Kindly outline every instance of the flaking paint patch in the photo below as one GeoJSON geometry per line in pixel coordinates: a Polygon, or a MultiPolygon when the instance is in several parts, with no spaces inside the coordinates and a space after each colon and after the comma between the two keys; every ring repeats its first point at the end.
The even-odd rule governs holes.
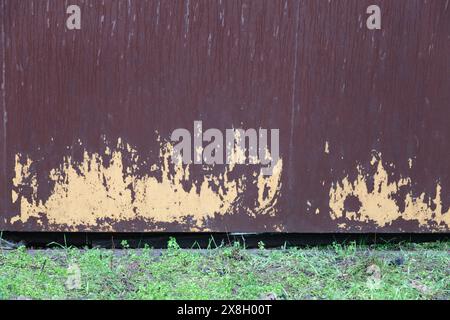
{"type": "Polygon", "coordinates": [[[262,214],[275,215],[277,201],[280,194],[282,167],[282,159],[277,162],[272,176],[264,176],[260,173],[230,179],[231,172],[236,165],[226,166],[224,172],[218,174],[206,173],[201,181],[190,181],[191,165],[172,164],[170,158],[174,147],[168,142],[161,143],[160,156],[160,163],[148,165],[148,172],[160,172],[160,179],[150,175],[137,176],[139,154],[131,146],[119,139],[115,149],[106,148],[105,152],[110,158],[108,165],[99,154],[84,152],[83,161],[75,163],[70,156],[65,157],[61,165],[51,170],[48,179],[55,184],[50,196],[46,199],[39,199],[37,179],[32,169],[33,162],[28,156],[17,154],[15,160],[15,175],[13,183],[12,199],[14,203],[19,202],[20,215],[11,218],[11,223],[20,222],[24,223],[35,217],[42,226],[40,218],[44,215],[49,224],[64,225],[74,229],[81,225],[86,228],[114,231],[110,221],[119,222],[143,218],[158,222],[174,222],[181,223],[188,218],[196,222],[193,230],[205,229],[204,225],[205,219],[212,218],[216,215],[234,214],[238,209],[254,217],[262,214]],[[238,201],[248,186],[252,182],[258,190],[254,205],[243,208],[238,201]],[[31,197],[23,194],[24,189],[32,190],[31,197]],[[131,164],[125,165],[124,155],[131,159],[131,164]],[[185,188],[186,183],[190,184],[190,188],[185,188]]]}
{"type": "Polygon", "coordinates": [[[404,202],[404,208],[402,211],[396,201],[400,188],[405,186],[409,187],[413,184],[409,177],[399,179],[398,181],[389,182],[388,177],[388,173],[383,165],[381,154],[373,156],[370,163],[376,170],[373,179],[374,187],[372,191],[369,191],[367,178],[364,174],[361,166],[357,166],[358,176],[354,181],[350,181],[347,176],[341,181],[331,186],[329,193],[330,200],[329,203],[332,219],[339,219],[343,218],[349,221],[372,222],[381,227],[387,226],[396,220],[400,218],[406,221],[416,221],[422,227],[435,225],[437,230],[447,230],[450,226],[450,209],[445,212],[442,203],[441,185],[437,182],[436,189],[435,198],[431,199],[423,193],[419,197],[414,197],[411,192],[407,193],[403,198],[404,202]],[[351,211],[345,209],[345,201],[349,196],[356,197],[360,204],[359,210],[351,211]]]}
{"type": "Polygon", "coordinates": [[[254,212],[261,215],[261,213],[268,214],[274,216],[276,212],[273,208],[275,208],[278,200],[281,186],[282,160],[280,158],[277,162],[273,170],[273,174],[270,176],[265,176],[262,174],[258,175],[257,185],[258,193],[258,210],[254,212]]]}

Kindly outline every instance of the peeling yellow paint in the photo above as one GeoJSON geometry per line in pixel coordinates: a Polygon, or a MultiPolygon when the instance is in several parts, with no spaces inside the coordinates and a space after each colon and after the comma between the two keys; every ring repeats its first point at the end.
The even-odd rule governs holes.
{"type": "Polygon", "coordinates": [[[370,163],[377,169],[373,177],[374,188],[369,192],[368,183],[361,166],[357,166],[358,176],[354,181],[349,181],[348,177],[337,183],[332,185],[329,192],[330,199],[329,203],[332,219],[337,219],[344,218],[350,221],[368,222],[372,222],[381,227],[388,225],[400,218],[407,221],[417,221],[420,226],[426,226],[431,223],[435,223],[438,229],[447,229],[450,225],[450,210],[444,211],[442,204],[440,183],[436,185],[436,195],[434,199],[427,200],[425,193],[422,193],[419,197],[415,197],[409,192],[404,199],[404,210],[401,210],[396,202],[395,197],[398,193],[401,186],[411,186],[411,178],[402,178],[397,181],[389,182],[388,177],[388,173],[383,165],[381,158],[381,153],[377,157],[373,156],[370,163]],[[360,208],[356,211],[349,211],[345,209],[345,202],[348,196],[354,196],[360,201],[360,208]]]}
{"type": "Polygon", "coordinates": [[[16,202],[18,198],[18,194],[13,190],[12,191],[12,202],[14,203],[16,202]]]}
{"type": "MultiPolygon", "coordinates": [[[[234,141],[235,143],[233,145],[229,146],[230,150],[229,158],[226,160],[228,161],[230,170],[233,170],[236,164],[244,164],[246,160],[245,152],[245,148],[241,147],[240,143],[242,140],[241,134],[239,130],[235,130],[234,133],[234,141]]],[[[249,160],[254,161],[253,157],[249,160]]]]}
{"type": "Polygon", "coordinates": [[[48,179],[54,183],[54,187],[48,199],[39,199],[37,180],[31,169],[33,161],[25,155],[16,155],[12,198],[14,203],[18,202],[21,214],[12,218],[11,223],[19,222],[26,223],[31,218],[39,219],[43,213],[49,224],[65,225],[72,229],[80,226],[113,231],[112,223],[144,218],[158,223],[171,222],[183,223],[186,218],[192,218],[194,225],[193,230],[204,229],[204,220],[216,216],[236,213],[237,201],[247,187],[247,183],[254,183],[259,191],[252,207],[238,208],[252,216],[264,214],[274,215],[281,185],[282,163],[281,158],[276,165],[272,176],[264,176],[260,173],[245,175],[233,179],[229,178],[234,165],[226,166],[224,172],[219,174],[206,173],[201,181],[190,181],[192,165],[174,164],[169,161],[174,147],[169,143],[161,143],[160,155],[161,163],[148,165],[148,174],[138,176],[135,172],[139,169],[138,162],[139,156],[137,151],[119,139],[114,150],[107,148],[105,153],[111,158],[107,165],[99,154],[84,152],[82,163],[75,163],[70,156],[65,157],[60,166],[51,170],[48,179]],[[32,188],[31,196],[25,196],[21,192],[25,187],[32,188]],[[123,159],[125,154],[132,160],[130,164],[125,164],[123,159]],[[161,172],[160,179],[149,174],[154,171],[161,172]]]}
{"type": "Polygon", "coordinates": [[[273,170],[273,174],[270,176],[265,176],[261,174],[258,175],[257,185],[258,193],[258,206],[255,212],[258,214],[264,213],[265,214],[275,215],[275,210],[273,210],[277,202],[278,198],[278,193],[280,192],[281,184],[282,160],[280,159],[275,166],[273,170]],[[265,196],[265,190],[267,193],[265,196]]]}

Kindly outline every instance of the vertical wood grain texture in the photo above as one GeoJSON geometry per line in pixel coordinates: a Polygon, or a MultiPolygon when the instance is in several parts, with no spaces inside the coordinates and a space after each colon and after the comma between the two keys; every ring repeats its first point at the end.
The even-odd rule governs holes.
{"type": "MultiPolygon", "coordinates": [[[[8,121],[2,116],[2,164],[7,174],[2,179],[2,198],[8,207],[0,220],[0,230],[102,231],[145,231],[340,232],[448,232],[450,197],[450,47],[450,12],[447,0],[346,1],[308,0],[169,0],[165,1],[137,0],[73,0],[82,8],[82,30],[70,31],[65,28],[67,1],[2,0],[2,58],[6,80],[2,85],[8,121]],[[204,217],[184,216],[168,221],[140,214],[144,209],[116,199],[116,208],[105,206],[115,191],[113,185],[91,159],[85,169],[86,156],[98,155],[104,168],[112,167],[115,158],[108,151],[122,141],[137,151],[138,161],[132,153],[122,152],[123,174],[135,164],[132,182],[116,195],[130,194],[130,199],[136,200],[135,186],[149,176],[161,182],[165,173],[150,171],[150,164],[160,161],[161,139],[167,139],[175,128],[191,128],[194,120],[201,120],[207,128],[280,128],[280,151],[283,162],[280,190],[267,213],[251,212],[259,193],[256,185],[250,185],[237,196],[229,211],[208,213],[204,217]],[[92,200],[78,202],[80,219],[64,218],[69,208],[50,209],[50,201],[59,185],[64,192],[72,181],[65,170],[71,166],[79,177],[85,177],[85,171],[99,172],[98,190],[106,194],[105,200],[93,193],[92,200]],[[366,7],[378,3],[382,10],[382,30],[366,30],[366,7]],[[131,210],[126,219],[108,213],[123,210],[131,210]],[[53,179],[55,170],[66,172],[53,179]]],[[[182,192],[200,188],[209,170],[193,166],[182,192]]],[[[234,182],[242,176],[252,180],[254,167],[242,166],[228,176],[234,182]]],[[[217,166],[211,170],[218,176],[228,168],[217,166]]],[[[161,193],[161,201],[174,195],[161,193]]]]}

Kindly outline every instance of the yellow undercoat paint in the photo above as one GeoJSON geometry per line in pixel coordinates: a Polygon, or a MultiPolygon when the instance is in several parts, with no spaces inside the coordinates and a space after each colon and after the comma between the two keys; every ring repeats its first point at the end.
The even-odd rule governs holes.
{"type": "Polygon", "coordinates": [[[438,230],[447,230],[450,226],[450,210],[444,211],[442,204],[440,183],[436,185],[436,191],[434,199],[428,200],[424,192],[419,197],[415,197],[409,192],[404,199],[405,209],[401,210],[394,199],[401,186],[411,186],[411,178],[403,178],[398,181],[389,182],[388,177],[388,173],[383,165],[380,153],[377,157],[373,156],[370,163],[376,168],[376,172],[373,177],[374,185],[373,190],[369,192],[367,181],[361,166],[357,166],[358,176],[354,181],[349,181],[347,176],[341,181],[332,185],[329,191],[329,203],[332,219],[339,219],[344,218],[350,221],[368,222],[372,222],[381,227],[389,225],[394,221],[400,218],[407,221],[415,221],[421,226],[425,226],[435,224],[438,230]],[[344,203],[348,196],[356,196],[361,204],[358,212],[345,211],[344,203]],[[431,209],[433,204],[436,209],[431,209]]]}
{"type": "Polygon", "coordinates": [[[261,173],[257,175],[258,204],[257,206],[258,210],[249,213],[254,216],[257,214],[268,214],[274,216],[276,212],[275,208],[278,201],[281,185],[282,161],[281,158],[275,166],[273,170],[273,174],[270,176],[265,176],[261,173]],[[264,195],[265,190],[268,194],[264,195]]]}
{"type": "Polygon", "coordinates": [[[115,150],[107,149],[106,154],[110,155],[111,159],[107,167],[99,154],[84,153],[84,160],[80,163],[75,163],[68,155],[59,167],[52,169],[48,177],[55,185],[48,199],[41,199],[37,197],[39,187],[30,169],[34,162],[25,155],[16,154],[15,173],[13,185],[12,199],[14,203],[19,202],[20,215],[12,218],[11,223],[20,222],[25,223],[32,217],[39,219],[43,213],[49,224],[62,225],[74,229],[78,226],[113,231],[112,222],[130,221],[141,217],[155,222],[175,222],[182,223],[185,218],[193,218],[196,224],[193,230],[203,229],[204,219],[236,212],[237,200],[244,192],[249,182],[258,187],[258,195],[252,207],[238,208],[252,216],[264,214],[275,215],[281,185],[282,163],[281,158],[276,165],[272,176],[264,176],[259,173],[232,179],[228,178],[235,164],[228,165],[223,173],[215,175],[211,173],[205,174],[202,181],[190,181],[190,171],[192,165],[172,164],[170,158],[174,147],[169,143],[161,143],[160,155],[161,163],[148,165],[149,172],[159,171],[162,175],[161,180],[150,175],[138,176],[134,173],[138,167],[138,152],[119,139],[115,150]],[[26,186],[32,189],[31,200],[22,195],[20,191],[26,186]],[[131,155],[132,163],[125,167],[123,157],[125,153],[131,155]],[[192,186],[187,190],[182,186],[188,181],[192,186]],[[25,180],[32,182],[25,185],[25,180]]]}

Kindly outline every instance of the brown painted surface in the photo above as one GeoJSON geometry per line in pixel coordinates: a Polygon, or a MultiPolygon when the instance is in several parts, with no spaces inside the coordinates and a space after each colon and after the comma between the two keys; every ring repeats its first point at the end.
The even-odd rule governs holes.
{"type": "Polygon", "coordinates": [[[0,0],[2,81],[0,208],[0,229],[15,231],[219,231],[248,232],[448,232],[450,228],[450,6],[448,0],[345,1],[245,0],[163,0],[77,0],[69,1],[0,0]],[[170,133],[177,128],[188,128],[192,133],[194,120],[202,120],[204,128],[280,128],[280,159],[272,176],[262,176],[258,165],[173,165],[170,161],[170,133]],[[79,4],[82,11],[82,30],[67,31],[65,9],[70,4],[79,4]],[[382,11],[382,30],[369,31],[366,27],[366,7],[371,4],[379,4],[382,11]]]}

